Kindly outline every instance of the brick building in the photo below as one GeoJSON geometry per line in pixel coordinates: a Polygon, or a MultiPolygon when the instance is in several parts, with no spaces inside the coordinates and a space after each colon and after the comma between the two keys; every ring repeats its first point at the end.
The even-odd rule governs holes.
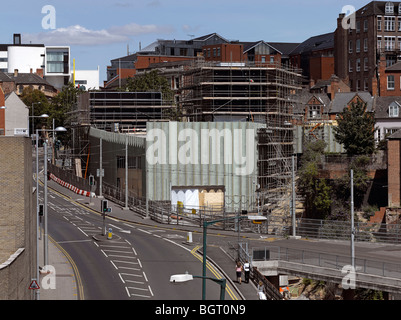
{"type": "Polygon", "coordinates": [[[334,73],[334,32],[325,34],[314,36],[306,40],[295,48],[290,54],[290,59],[292,66],[303,69],[303,76],[309,81],[311,78],[315,82],[319,80],[328,80],[334,73]]]}
{"type": "Polygon", "coordinates": [[[340,78],[349,80],[351,91],[368,91],[375,95],[379,93],[377,87],[383,79],[378,80],[378,72],[377,65],[381,55],[387,67],[396,64],[401,53],[401,2],[372,1],[355,12],[351,18],[355,20],[355,25],[350,24],[350,28],[344,28],[343,23],[346,14],[340,14],[337,20],[337,28],[335,32],[335,72],[340,78]]]}
{"type": "Polygon", "coordinates": [[[36,277],[36,240],[37,234],[36,230],[35,199],[33,188],[32,171],[32,161],[31,140],[24,137],[0,137],[0,194],[2,210],[0,212],[0,284],[1,288],[0,293],[0,300],[27,300],[33,298],[33,290],[28,290],[31,280],[36,277]]]}

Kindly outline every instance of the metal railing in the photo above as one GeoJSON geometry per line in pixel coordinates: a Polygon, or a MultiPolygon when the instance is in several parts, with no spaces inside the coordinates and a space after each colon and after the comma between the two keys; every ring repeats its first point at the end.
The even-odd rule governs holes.
{"type": "MultiPolygon", "coordinates": [[[[295,249],[277,246],[267,246],[260,248],[252,248],[252,261],[265,261],[278,260],[301,264],[335,269],[340,270],[345,266],[351,265],[351,256],[338,255],[322,252],[317,252],[305,250],[295,249]]],[[[355,258],[355,268],[356,272],[383,277],[389,277],[399,279],[401,279],[401,264],[397,264],[388,262],[359,258],[355,258]]]]}

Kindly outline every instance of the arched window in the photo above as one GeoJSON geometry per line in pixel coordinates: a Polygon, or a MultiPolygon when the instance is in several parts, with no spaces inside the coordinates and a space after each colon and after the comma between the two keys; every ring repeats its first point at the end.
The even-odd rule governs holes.
{"type": "Polygon", "coordinates": [[[394,6],[392,2],[387,2],[385,5],[385,12],[386,14],[390,13],[394,13],[394,6]]]}

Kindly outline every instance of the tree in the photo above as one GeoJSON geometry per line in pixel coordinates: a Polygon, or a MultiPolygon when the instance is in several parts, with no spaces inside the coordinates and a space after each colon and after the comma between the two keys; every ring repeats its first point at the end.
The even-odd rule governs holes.
{"type": "Polygon", "coordinates": [[[134,78],[130,77],[127,80],[127,84],[121,90],[125,91],[138,92],[161,92],[164,101],[172,101],[174,95],[166,78],[162,76],[160,76],[156,70],[152,70],[141,75],[135,76],[134,78]]]}
{"type": "Polygon", "coordinates": [[[298,172],[299,177],[298,184],[298,191],[301,193],[305,200],[305,211],[307,216],[311,218],[324,218],[329,214],[332,202],[331,197],[331,189],[326,180],[319,177],[318,167],[321,161],[321,155],[323,154],[325,146],[325,142],[321,140],[306,143],[301,162],[301,166],[298,172]]]}
{"type": "MultiPolygon", "coordinates": [[[[78,95],[83,91],[75,87],[71,82],[66,86],[64,86],[60,92],[52,99],[49,110],[49,125],[52,125],[54,118],[55,127],[62,126],[66,127],[68,118],[69,117],[68,113],[72,111],[73,107],[78,101],[78,95]]],[[[59,140],[61,140],[62,144],[69,144],[71,140],[71,133],[72,132],[68,131],[59,136],[59,140]]]]}
{"type": "Polygon", "coordinates": [[[39,118],[39,116],[45,114],[49,114],[50,110],[50,104],[44,93],[42,91],[29,87],[25,87],[20,97],[24,103],[29,109],[29,116],[35,116],[33,119],[29,117],[30,129],[30,133],[34,133],[33,130],[40,129],[43,125],[47,124],[48,118],[39,118]],[[32,126],[32,121],[33,123],[33,129],[32,126]]]}
{"type": "Polygon", "coordinates": [[[334,128],[334,134],[335,138],[339,143],[344,145],[348,155],[352,156],[355,155],[365,155],[372,154],[375,149],[375,142],[374,137],[375,127],[375,122],[374,113],[366,111],[367,104],[360,101],[353,103],[348,107],[344,108],[343,112],[339,114],[337,122],[338,122],[338,126],[334,128]]]}

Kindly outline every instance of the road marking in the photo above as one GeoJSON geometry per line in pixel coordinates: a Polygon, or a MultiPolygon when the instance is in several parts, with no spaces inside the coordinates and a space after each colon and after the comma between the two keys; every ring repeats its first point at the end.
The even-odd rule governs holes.
{"type": "Polygon", "coordinates": [[[88,239],[86,240],[74,240],[62,241],[56,242],[60,244],[65,243],[73,243],[86,242],[90,242],[93,240],[88,239]]]}
{"type": "Polygon", "coordinates": [[[111,263],[115,268],[117,271],[118,269],[118,268],[111,259],[110,261],[111,263]]]}
{"type": "Polygon", "coordinates": [[[143,270],[143,275],[146,281],[147,283],[148,281],[148,280],[144,271],[143,270]]]}
{"type": "Polygon", "coordinates": [[[87,234],[79,227],[77,227],[79,231],[80,230],[85,236],[89,237],[88,234],[87,234]]]}

